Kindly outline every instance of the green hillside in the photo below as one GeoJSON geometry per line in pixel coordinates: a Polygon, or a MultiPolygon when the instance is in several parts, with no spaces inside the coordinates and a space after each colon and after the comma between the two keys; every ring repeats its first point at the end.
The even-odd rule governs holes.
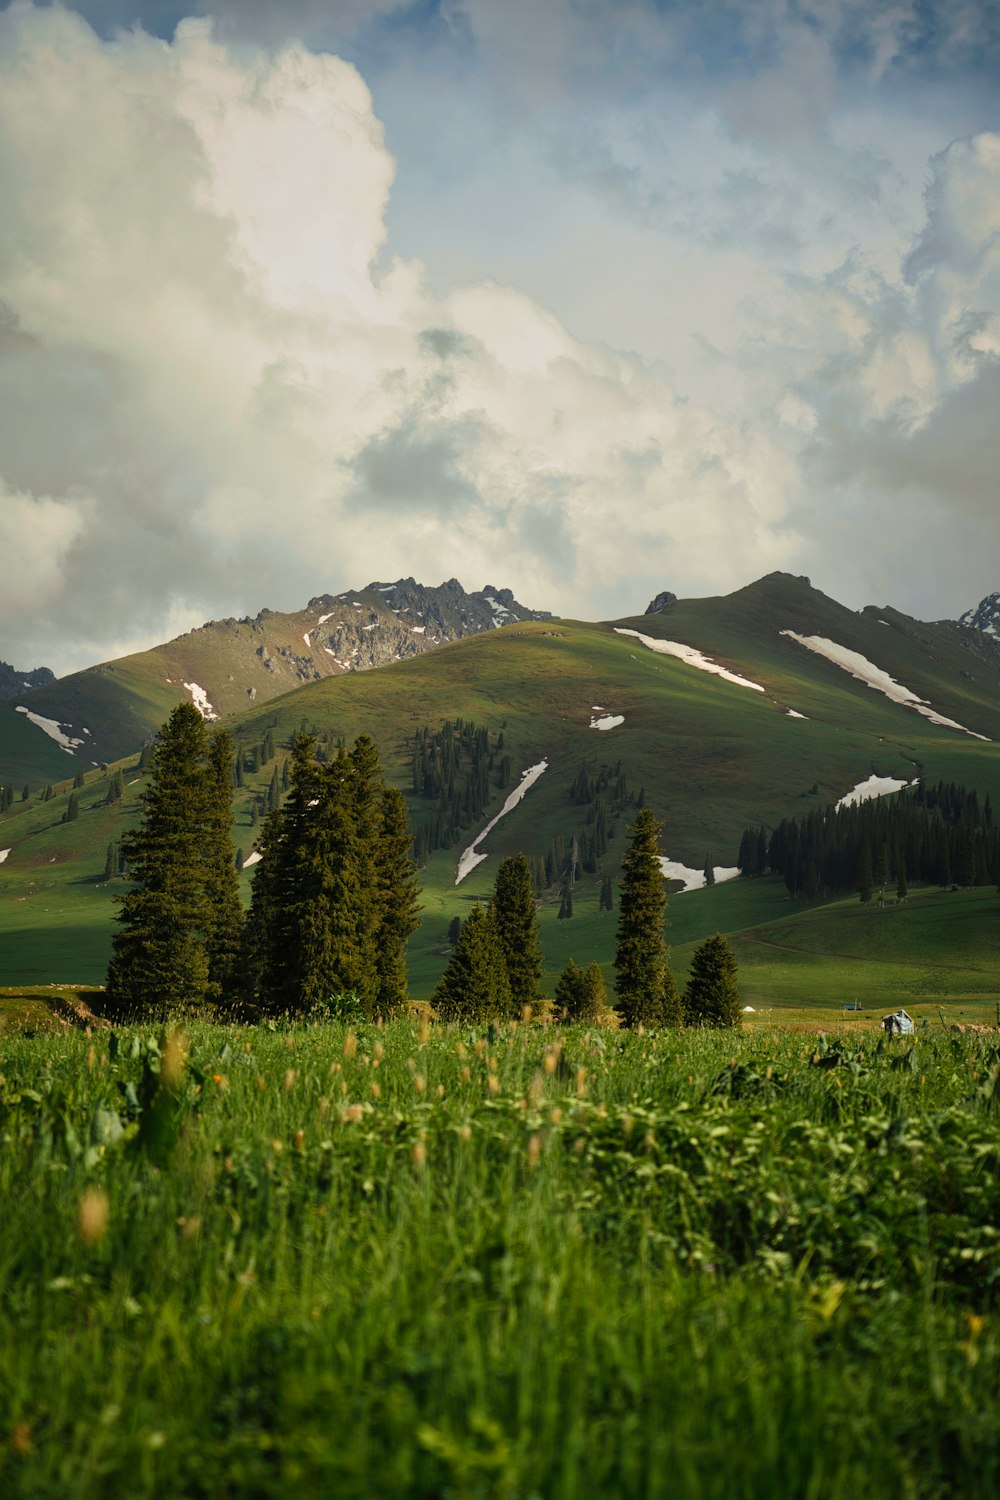
{"type": "MultiPolygon", "coordinates": [[[[773,576],[725,598],[679,602],[661,615],[601,625],[570,621],[521,623],[454,643],[409,661],[311,683],[264,706],[253,705],[227,721],[251,766],[235,796],[234,846],[250,855],[269,787],[299,727],[313,729],[328,747],[366,731],[378,740],[389,780],[405,791],[415,831],[431,827],[435,805],[412,790],[415,735],[461,719],[482,729],[510,761],[508,784],[502,784],[500,750],[493,750],[485,805],[449,848],[430,854],[422,873],[424,922],[412,945],[413,993],[427,995],[446,961],[448,923],[489,891],[499,856],[522,849],[534,858],[585,833],[593,807],[572,799],[581,774],[596,784],[605,770],[608,847],[574,888],[574,918],[558,922],[559,886],[543,892],[542,922],[551,983],[566,958],[611,960],[615,915],[598,911],[601,881],[616,876],[633,810],[643,800],[665,821],[664,853],[690,867],[734,865],[743,827],[776,822],[835,801],[870,775],[961,782],[1000,803],[1000,654],[955,626],[922,625],[886,611],[851,612],[787,574],[773,576]],[[781,634],[783,629],[823,636],[863,655],[983,739],[932,723],[781,634]],[[482,845],[488,858],[455,887],[457,858],[501,806],[522,772],[544,760],[548,768],[482,845]],[[694,646],[766,690],[754,691],[652,650],[618,628],[694,646]],[[624,721],[606,732],[590,727],[597,709],[624,721]],[[261,765],[257,753],[269,735],[275,758],[261,765]]],[[[92,769],[80,797],[80,818],[64,823],[69,783],[50,801],[17,802],[0,821],[0,849],[11,850],[0,869],[0,983],[96,982],[104,972],[117,882],[104,880],[107,847],[136,816],[140,779],[133,770],[122,802],[106,806],[110,773],[92,769]]],[[[874,965],[880,953],[826,941],[813,923],[800,943],[749,937],[739,949],[751,1003],[855,998],[841,958],[853,954],[874,965]],[[824,954],[822,979],[793,950],[824,954]]],[[[777,881],[742,881],[673,899],[671,938],[682,968],[691,943],[717,927],[732,934],[802,916],[777,881]]],[[[984,995],[979,966],[992,964],[991,950],[973,963],[962,922],[930,920],[931,897],[881,921],[879,945],[887,932],[927,926],[931,945],[907,993],[984,995]],[[940,949],[955,969],[938,973],[933,960],[940,949]]],[[[162,719],[171,704],[134,680],[129,687],[162,719]]],[[[978,890],[967,897],[978,912],[986,896],[978,890]]],[[[75,763],[53,744],[64,772],[75,763]]],[[[838,922],[857,920],[849,902],[838,922]]]]}

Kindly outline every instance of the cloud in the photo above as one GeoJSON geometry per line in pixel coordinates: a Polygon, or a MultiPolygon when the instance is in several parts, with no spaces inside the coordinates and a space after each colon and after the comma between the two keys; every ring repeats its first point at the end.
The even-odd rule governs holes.
{"type": "Polygon", "coordinates": [[[61,500],[11,491],[0,480],[0,620],[6,630],[14,631],[25,613],[46,606],[64,583],[69,556],[86,523],[89,506],[85,499],[61,500]]]}
{"type": "Polygon", "coordinates": [[[101,34],[72,12],[17,3],[0,13],[0,476],[5,513],[37,518],[19,574],[45,612],[5,611],[5,654],[67,668],[226,613],[297,607],[311,595],[398,573],[511,585],[528,603],[589,617],[639,610],[655,591],[722,592],[775,567],[808,572],[851,603],[882,596],[916,610],[932,588],[919,527],[938,538],[937,570],[954,613],[973,602],[958,562],[955,525],[982,528],[971,577],[985,593],[996,528],[989,502],[990,445],[982,441],[1000,346],[997,136],[982,131],[942,144],[932,112],[899,114],[893,92],[902,73],[947,76],[992,36],[971,12],[901,5],[869,22],[860,3],[546,7],[473,0],[425,13],[410,7],[228,6],[217,23],[154,11],[168,37],[115,29],[112,0],[93,12],[101,34]],[[358,67],[319,45],[338,38],[372,60],[379,110],[358,67]]]}
{"type": "Polygon", "coordinates": [[[170,44],[137,30],[105,42],[71,12],[17,5],[0,14],[0,134],[5,208],[0,263],[10,308],[0,339],[0,443],[6,480],[27,494],[87,492],[87,520],[46,566],[46,619],[23,629],[59,666],[166,621],[273,605],[291,607],[312,593],[378,572],[461,573],[472,585],[495,573],[546,605],[586,612],[585,597],[640,596],[663,569],[636,556],[633,534],[671,558],[671,573],[737,584],[747,568],[784,561],[796,541],[781,534],[782,505],[768,439],[720,429],[710,414],[680,400],[660,369],[577,339],[534,299],[498,282],[461,286],[441,298],[428,292],[419,264],[386,255],[385,214],[395,167],[362,77],[346,62],[293,45],[273,56],[218,44],[208,22],[183,21],[170,44]],[[721,536],[740,537],[740,563],[719,564],[721,536]]]}

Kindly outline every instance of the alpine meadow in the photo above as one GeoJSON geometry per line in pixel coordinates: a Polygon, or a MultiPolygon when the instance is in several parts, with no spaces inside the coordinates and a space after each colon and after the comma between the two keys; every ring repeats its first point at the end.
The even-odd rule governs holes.
{"type": "Polygon", "coordinates": [[[0,1488],[3,1500],[991,1500],[1000,1493],[1000,391],[1000,19],[976,0],[730,5],[721,0],[437,1],[0,0],[0,1488]]]}

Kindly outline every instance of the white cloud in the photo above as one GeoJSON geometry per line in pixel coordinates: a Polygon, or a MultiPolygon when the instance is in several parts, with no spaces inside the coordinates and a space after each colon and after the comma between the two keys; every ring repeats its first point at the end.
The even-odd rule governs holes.
{"type": "Polygon", "coordinates": [[[64,583],[69,555],[85,524],[89,507],[85,500],[62,500],[14,492],[8,489],[0,477],[0,625],[9,636],[23,629],[24,616],[44,608],[64,583]]]}

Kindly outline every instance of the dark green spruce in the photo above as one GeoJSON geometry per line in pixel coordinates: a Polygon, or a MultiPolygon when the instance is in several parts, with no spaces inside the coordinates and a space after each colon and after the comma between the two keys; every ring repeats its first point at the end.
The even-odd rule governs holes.
{"type": "Polygon", "coordinates": [[[649,808],[642,808],[637,815],[623,864],[619,896],[619,915],[615,964],[618,1012],[625,1026],[658,1026],[678,1024],[676,992],[669,967],[669,956],[664,930],[667,903],[660,863],[659,835],[662,827],[649,808]]]}
{"type": "Polygon", "coordinates": [[[507,971],[514,1013],[518,1016],[526,1005],[536,1011],[542,999],[540,987],[543,959],[539,935],[534,883],[530,863],[523,853],[502,859],[497,872],[491,904],[493,921],[500,943],[507,971]]]}

